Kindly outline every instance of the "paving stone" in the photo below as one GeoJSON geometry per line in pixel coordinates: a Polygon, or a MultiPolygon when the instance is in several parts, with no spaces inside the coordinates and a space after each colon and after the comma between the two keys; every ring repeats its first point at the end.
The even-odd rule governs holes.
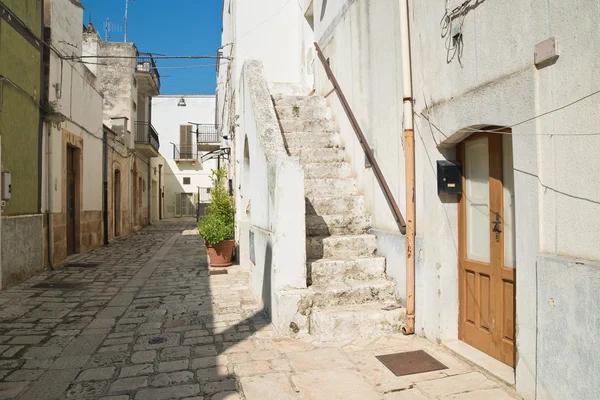
{"type": "Polygon", "coordinates": [[[211,400],[240,400],[240,397],[238,393],[230,391],[231,392],[224,392],[218,393],[214,395],[209,399],[211,400]]]}
{"type": "Polygon", "coordinates": [[[193,396],[200,393],[200,388],[198,384],[190,384],[186,385],[172,386],[171,387],[151,389],[143,389],[137,392],[135,396],[135,400],[166,400],[176,398],[180,398],[188,396],[193,396]]]}
{"type": "Polygon", "coordinates": [[[32,347],[27,350],[21,358],[28,359],[41,359],[52,358],[58,355],[63,349],[58,346],[48,346],[44,347],[32,347]]]}
{"type": "Polygon", "coordinates": [[[33,381],[39,378],[44,372],[43,370],[28,370],[22,369],[24,370],[18,370],[13,373],[4,379],[6,381],[33,381]]]}
{"type": "Polygon", "coordinates": [[[192,369],[199,369],[211,367],[218,365],[226,365],[228,362],[228,357],[224,355],[220,355],[215,357],[210,357],[196,358],[192,360],[192,366],[191,364],[192,369]]]}
{"type": "Polygon", "coordinates": [[[324,369],[353,368],[353,364],[343,352],[336,348],[321,348],[313,350],[288,354],[293,369],[298,372],[324,369]]]}
{"type": "Polygon", "coordinates": [[[414,389],[403,390],[401,391],[389,393],[384,396],[384,400],[427,400],[429,398],[422,394],[418,389],[414,388],[414,389]]]}
{"type": "Polygon", "coordinates": [[[88,381],[90,382],[81,382],[73,384],[67,391],[65,395],[66,399],[95,399],[107,392],[109,382],[103,381],[94,382],[88,381]]]}
{"type": "Polygon", "coordinates": [[[177,385],[188,383],[194,381],[194,374],[189,371],[177,371],[179,372],[160,373],[153,377],[151,382],[151,386],[159,386],[157,387],[177,385]]]}
{"type": "Polygon", "coordinates": [[[502,390],[498,388],[493,389],[488,389],[471,391],[463,393],[453,395],[449,396],[440,397],[440,400],[478,400],[482,399],[489,400],[510,400],[514,398],[502,390]]]}
{"type": "Polygon", "coordinates": [[[254,361],[238,364],[234,366],[234,371],[235,375],[240,376],[244,376],[262,374],[266,374],[271,372],[270,363],[269,361],[262,360],[260,361],[254,361]]]}
{"type": "Polygon", "coordinates": [[[292,377],[293,382],[306,399],[318,399],[341,398],[345,400],[369,400],[381,399],[381,395],[372,388],[371,386],[358,372],[351,370],[315,371],[314,370],[296,375],[292,377]]]}
{"type": "Polygon", "coordinates": [[[48,369],[64,369],[81,368],[86,364],[90,357],[89,355],[84,355],[80,356],[62,356],[57,358],[51,365],[48,369]]]}
{"type": "Polygon", "coordinates": [[[50,365],[54,362],[53,359],[31,359],[33,360],[29,360],[20,368],[25,369],[42,369],[44,370],[49,369],[50,365]]]}
{"type": "Polygon", "coordinates": [[[160,372],[167,372],[183,370],[188,369],[189,365],[189,361],[190,360],[186,359],[185,360],[181,360],[164,362],[160,362],[158,366],[159,373],[160,372]]]}
{"type": "Polygon", "coordinates": [[[83,381],[106,380],[110,380],[113,376],[115,372],[116,367],[106,367],[102,368],[98,368],[88,369],[81,372],[77,378],[78,381],[83,381]]]}
{"type": "Polygon", "coordinates": [[[110,387],[110,392],[132,391],[138,389],[148,386],[148,378],[144,376],[135,377],[119,379],[112,383],[110,387]]]}
{"type": "Polygon", "coordinates": [[[222,380],[226,378],[232,377],[227,366],[225,365],[220,365],[209,368],[199,369],[197,371],[197,377],[199,382],[205,382],[218,381],[222,380]]]}
{"type": "Polygon", "coordinates": [[[74,340],[70,342],[61,354],[61,356],[73,356],[80,355],[93,354],[97,348],[102,342],[105,338],[105,335],[90,335],[88,336],[77,336],[74,340]]]}
{"type": "MultiPolygon", "coordinates": [[[[300,397],[295,391],[288,377],[281,373],[275,373],[264,375],[240,378],[240,385],[246,398],[250,400],[257,399],[266,399],[291,400],[300,399],[300,397]]],[[[334,398],[341,398],[339,397],[331,397],[334,398]]]]}
{"type": "Polygon", "coordinates": [[[128,366],[122,368],[120,373],[119,378],[130,377],[142,375],[148,375],[154,373],[154,365],[150,364],[138,364],[140,365],[128,366]]]}
{"type": "Polygon", "coordinates": [[[162,349],[160,353],[160,360],[171,360],[185,358],[190,358],[190,346],[176,346],[178,347],[173,347],[162,349]]]}
{"type": "Polygon", "coordinates": [[[14,398],[26,388],[29,382],[0,382],[0,398],[14,398]]]}
{"type": "Polygon", "coordinates": [[[133,342],[134,338],[132,337],[123,337],[119,338],[107,339],[103,342],[103,346],[121,345],[125,344],[129,344],[133,342]]]}
{"type": "Polygon", "coordinates": [[[110,346],[102,347],[97,351],[101,353],[104,352],[127,352],[129,348],[129,344],[121,344],[119,345],[114,345],[110,346]]]}
{"type": "Polygon", "coordinates": [[[93,354],[90,359],[86,365],[87,368],[107,367],[111,366],[118,367],[124,366],[129,355],[128,353],[120,352],[114,352],[112,353],[101,353],[93,354]]]}
{"type": "Polygon", "coordinates": [[[2,354],[2,358],[12,358],[23,349],[26,348],[23,346],[12,346],[2,354]]]}
{"type": "Polygon", "coordinates": [[[53,400],[61,396],[70,385],[77,375],[79,371],[78,369],[69,369],[65,370],[53,370],[47,371],[36,381],[29,387],[23,395],[23,399],[48,400],[53,400]]]}
{"type": "Polygon", "coordinates": [[[47,336],[18,336],[9,342],[9,344],[16,345],[29,345],[38,344],[43,341],[46,337],[47,336]]]}
{"type": "Polygon", "coordinates": [[[417,383],[416,386],[418,388],[423,392],[428,395],[437,397],[446,396],[471,390],[491,388],[498,386],[497,384],[489,379],[479,372],[472,372],[470,373],[447,377],[440,379],[430,380],[417,383]]]}
{"type": "Polygon", "coordinates": [[[129,396],[127,395],[118,395],[116,396],[109,396],[101,397],[100,400],[129,400],[129,396]]]}
{"type": "Polygon", "coordinates": [[[134,347],[134,350],[149,350],[165,348],[170,347],[174,347],[179,345],[180,337],[180,333],[167,333],[159,335],[145,335],[138,338],[134,347]]]}
{"type": "Polygon", "coordinates": [[[217,356],[217,353],[216,346],[212,345],[206,345],[204,346],[197,346],[193,348],[193,355],[197,357],[217,356]]]}
{"type": "Polygon", "coordinates": [[[148,351],[141,351],[133,353],[131,360],[132,363],[144,363],[153,362],[156,358],[157,354],[155,350],[152,350],[148,351]]]}
{"type": "Polygon", "coordinates": [[[117,307],[108,307],[104,308],[101,312],[97,314],[97,319],[115,318],[119,317],[127,310],[127,306],[121,306],[117,307]]]}

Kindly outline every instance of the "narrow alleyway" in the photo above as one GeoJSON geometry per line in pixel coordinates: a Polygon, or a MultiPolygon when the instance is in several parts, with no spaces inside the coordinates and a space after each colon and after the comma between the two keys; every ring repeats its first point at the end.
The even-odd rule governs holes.
{"type": "Polygon", "coordinates": [[[210,400],[313,399],[509,399],[514,398],[510,389],[426,340],[398,335],[348,343],[319,343],[303,340],[276,338],[265,314],[261,312],[247,285],[248,275],[235,266],[227,269],[227,274],[210,275],[205,251],[196,232],[194,222],[164,221],[70,261],[82,265],[44,274],[0,293],[0,397],[32,400],[55,399],[153,400],[182,398],[210,400]],[[447,366],[445,370],[401,377],[397,377],[376,359],[375,355],[422,348],[447,366]]]}

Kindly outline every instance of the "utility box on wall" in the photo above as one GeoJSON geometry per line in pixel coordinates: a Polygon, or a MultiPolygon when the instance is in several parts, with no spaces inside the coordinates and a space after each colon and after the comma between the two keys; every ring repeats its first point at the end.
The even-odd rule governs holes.
{"type": "Polygon", "coordinates": [[[462,192],[462,176],[460,163],[443,160],[437,160],[437,172],[438,194],[456,194],[460,195],[462,192]]]}
{"type": "Polygon", "coordinates": [[[11,186],[11,173],[7,171],[6,172],[2,172],[1,180],[2,180],[1,200],[6,201],[10,200],[11,196],[12,187],[11,186]]]}

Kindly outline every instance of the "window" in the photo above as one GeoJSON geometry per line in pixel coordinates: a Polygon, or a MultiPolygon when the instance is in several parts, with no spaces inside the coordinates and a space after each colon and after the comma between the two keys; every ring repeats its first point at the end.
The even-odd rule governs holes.
{"type": "Polygon", "coordinates": [[[180,157],[183,159],[193,159],[193,152],[192,125],[180,125],[180,157]]]}
{"type": "Polygon", "coordinates": [[[191,178],[189,177],[184,177],[183,180],[183,184],[185,185],[189,185],[191,182],[191,178]]]}

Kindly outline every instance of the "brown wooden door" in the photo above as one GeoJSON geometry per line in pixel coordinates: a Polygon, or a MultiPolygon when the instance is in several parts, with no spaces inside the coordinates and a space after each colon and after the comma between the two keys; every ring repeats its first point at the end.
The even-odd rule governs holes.
{"type": "Polygon", "coordinates": [[[75,153],[74,148],[70,146],[67,146],[67,194],[66,203],[67,225],[67,255],[74,254],[76,249],[75,242],[75,225],[76,201],[75,158],[74,160],[75,153]]]}
{"type": "Polygon", "coordinates": [[[515,334],[514,313],[515,303],[514,224],[512,161],[512,143],[510,136],[495,133],[472,136],[459,146],[459,155],[463,168],[463,192],[459,206],[459,338],[495,358],[511,366],[515,366],[515,334]]]}

